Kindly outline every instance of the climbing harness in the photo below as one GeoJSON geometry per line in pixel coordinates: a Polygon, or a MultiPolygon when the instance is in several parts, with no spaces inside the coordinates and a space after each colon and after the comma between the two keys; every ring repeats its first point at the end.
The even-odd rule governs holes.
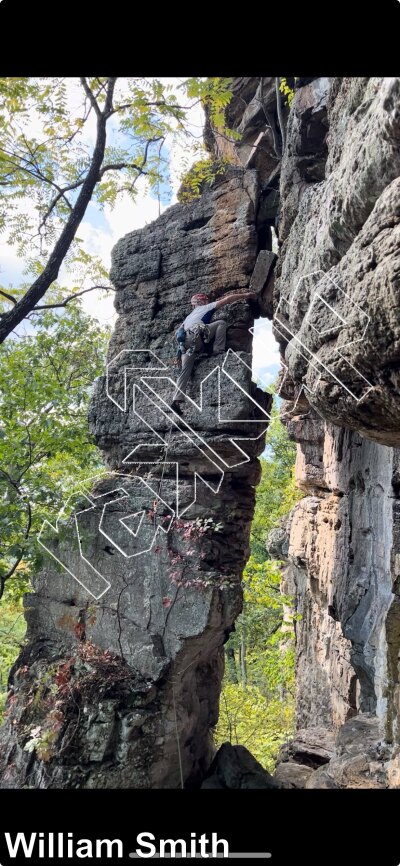
{"type": "Polygon", "coordinates": [[[198,338],[202,340],[203,344],[208,344],[211,339],[211,335],[209,327],[204,322],[199,322],[190,329],[189,328],[186,332],[183,326],[178,329],[175,334],[178,346],[177,347],[176,356],[181,362],[182,355],[186,354],[190,356],[194,354],[196,350],[195,346],[198,338]],[[192,346],[186,349],[186,334],[190,334],[194,337],[192,346]]]}
{"type": "Polygon", "coordinates": [[[195,338],[200,337],[202,341],[206,344],[210,342],[211,336],[210,328],[204,322],[199,322],[191,329],[187,332],[195,337],[195,338]]]}

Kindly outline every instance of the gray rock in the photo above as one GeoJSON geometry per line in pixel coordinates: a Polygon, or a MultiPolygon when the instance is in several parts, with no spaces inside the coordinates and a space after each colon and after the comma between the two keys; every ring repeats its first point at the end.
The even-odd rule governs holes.
{"type": "Polygon", "coordinates": [[[333,731],[325,729],[321,726],[309,726],[311,727],[297,730],[294,738],[290,741],[281,747],[278,758],[278,766],[281,766],[281,762],[294,762],[314,769],[328,763],[335,754],[335,735],[333,731]]]}
{"type": "Polygon", "coordinates": [[[340,787],[334,781],[329,774],[328,770],[322,767],[312,772],[307,780],[304,787],[307,789],[337,789],[340,787]]]}
{"type": "MultiPolygon", "coordinates": [[[[221,312],[228,322],[227,356],[199,358],[190,386],[183,422],[172,424],[169,406],[176,377],[174,332],[188,312],[191,294],[202,289],[216,299],[228,290],[248,289],[257,256],[256,212],[258,199],[257,173],[230,171],[195,202],[171,207],[154,223],[126,235],[113,249],[111,274],[116,288],[115,305],[119,315],[109,347],[107,373],[95,382],[90,411],[90,428],[111,472],[74,500],[79,541],[72,518],[65,514],[56,531],[48,527],[45,543],[69,573],[48,558],[26,603],[27,645],[16,665],[10,714],[0,734],[5,750],[2,757],[2,784],[7,787],[164,788],[198,785],[215,752],[210,732],[216,723],[223,668],[223,644],[242,605],[241,574],[249,554],[249,533],[260,470],[257,456],[262,452],[272,398],[251,383],[251,328],[255,319],[249,304],[241,302],[221,312]],[[194,533],[186,543],[182,533],[197,520],[212,519],[221,529],[194,533]],[[37,732],[38,744],[29,751],[33,731],[37,732]],[[202,405],[198,405],[203,381],[202,405]]],[[[267,777],[240,754],[242,787],[251,779],[263,788],[267,777]]]]}
{"type": "Polygon", "coordinates": [[[223,743],[219,749],[201,786],[204,789],[218,788],[223,789],[247,789],[251,788],[268,789],[280,787],[273,778],[251,754],[244,746],[233,746],[229,743],[223,743]]]}
{"type": "MultiPolygon", "coordinates": [[[[255,286],[260,293],[258,311],[272,317],[283,358],[281,389],[283,418],[298,446],[296,477],[304,494],[282,530],[275,532],[271,548],[287,559],[282,588],[294,597],[297,671],[297,732],[292,743],[282,749],[277,773],[308,788],[399,787],[398,733],[399,729],[400,575],[400,411],[399,368],[400,78],[300,78],[290,112],[283,106],[287,145],[283,155],[273,78],[234,78],[226,120],[243,135],[237,146],[218,134],[207,119],[206,142],[215,158],[230,157],[231,167],[195,203],[173,206],[147,228],[127,234],[114,248],[112,267],[119,317],[110,343],[108,384],[104,375],[95,383],[89,426],[114,475],[96,484],[81,522],[83,546],[97,570],[89,570],[65,520],[52,544],[82,583],[72,582],[48,563],[35,582],[35,592],[27,598],[28,640],[14,669],[11,712],[2,730],[2,787],[180,787],[180,757],[185,785],[199,786],[214,754],[209,732],[216,722],[223,665],[222,644],[241,608],[240,574],[248,556],[248,540],[263,441],[263,411],[255,408],[251,396],[267,411],[271,400],[253,387],[249,372],[254,304],[222,311],[228,322],[229,370],[213,372],[214,361],[206,356],[196,366],[188,395],[196,402],[205,376],[203,407],[188,403],[185,418],[194,432],[191,442],[164,412],[141,377],[153,371],[159,395],[168,403],[173,385],[174,332],[186,315],[189,296],[200,289],[218,298],[224,291],[255,286]],[[198,484],[196,502],[186,516],[211,516],[223,524],[223,531],[194,541],[190,567],[206,584],[170,579],[170,551],[179,547],[178,537],[163,538],[156,558],[148,552],[140,564],[121,553],[128,526],[119,523],[146,508],[146,494],[133,481],[151,460],[145,476],[156,496],[160,480],[166,512],[175,506],[177,492],[184,507],[193,502],[196,473],[211,485],[198,484]],[[50,712],[51,678],[67,677],[79,696],[96,684],[102,699],[88,698],[78,724],[72,704],[67,706],[50,758],[25,749],[32,729],[46,726],[38,706],[50,712]],[[248,444],[248,460],[232,469],[236,447],[250,420],[258,437],[248,444]],[[103,504],[108,501],[107,518],[114,545],[98,544],[96,533],[103,504]],[[85,581],[99,594],[102,573],[112,585],[104,599],[89,605],[85,581]],[[271,227],[277,227],[281,254],[271,279],[271,227]],[[144,371],[133,370],[133,350],[148,349],[154,354],[142,357],[144,371]],[[116,478],[127,487],[125,502],[115,501],[116,478]],[[109,664],[117,677],[114,691],[103,674],[109,664]],[[217,376],[223,381],[222,416],[218,413],[217,376]],[[85,646],[94,647],[95,658],[89,663],[81,656],[85,646]],[[157,433],[150,435],[139,416],[146,417],[157,433]],[[169,464],[160,470],[167,441],[169,464]]],[[[224,744],[203,787],[270,787],[271,780],[244,749],[224,744]]]]}
{"type": "Polygon", "coordinates": [[[287,524],[287,566],[283,577],[286,590],[295,596],[297,670],[297,727],[312,730],[316,724],[340,732],[336,751],[327,767],[315,771],[306,787],[379,787],[397,784],[396,756],[386,765],[398,729],[399,567],[399,486],[397,478],[400,408],[398,386],[399,299],[400,105],[400,78],[342,79],[306,81],[295,95],[287,129],[287,146],[282,164],[280,188],[282,205],[279,225],[280,253],[274,288],[275,332],[284,356],[283,412],[291,437],[298,442],[296,477],[306,497],[297,504],[287,524]]]}
{"type": "MultiPolygon", "coordinates": [[[[335,752],[330,751],[330,764],[314,771],[306,787],[398,787],[398,756],[392,743],[398,740],[399,720],[398,697],[400,533],[399,479],[400,411],[398,379],[399,347],[400,89],[400,78],[299,79],[287,124],[285,150],[280,167],[279,260],[263,312],[274,317],[274,327],[284,360],[281,381],[282,413],[292,439],[299,442],[295,477],[306,495],[296,506],[286,524],[286,540],[280,528],[270,538],[270,552],[288,560],[283,575],[283,590],[295,597],[297,677],[297,727],[313,736],[316,725],[331,733],[344,727],[335,752]]],[[[263,128],[253,103],[261,89],[252,90],[248,79],[236,80],[231,119],[249,144],[256,141],[263,128]],[[241,117],[238,108],[242,92],[246,106],[241,117]]],[[[271,216],[267,199],[259,205],[266,219],[271,216]]],[[[252,152],[251,165],[259,164],[252,152]]]]}
{"type": "Polygon", "coordinates": [[[288,762],[279,764],[273,776],[274,780],[283,788],[292,788],[301,789],[305,788],[309,778],[315,774],[311,767],[292,761],[288,762]]]}
{"type": "Polygon", "coordinates": [[[400,443],[399,406],[397,381],[399,324],[397,312],[399,297],[398,272],[399,268],[400,170],[400,78],[346,80],[329,90],[329,81],[318,79],[296,92],[288,127],[288,147],[281,175],[281,196],[284,204],[279,236],[284,243],[275,283],[276,296],[275,325],[277,337],[284,348],[285,362],[294,381],[306,387],[307,400],[325,418],[336,424],[345,425],[380,443],[397,447],[400,443]],[[322,178],[307,178],[301,169],[309,147],[304,136],[310,113],[318,113],[322,104],[329,123],[329,149],[325,146],[326,172],[322,178]]]}

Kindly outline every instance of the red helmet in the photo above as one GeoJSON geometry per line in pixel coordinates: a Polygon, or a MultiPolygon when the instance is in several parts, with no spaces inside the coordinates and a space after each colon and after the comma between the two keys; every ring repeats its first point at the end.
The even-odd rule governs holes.
{"type": "Polygon", "coordinates": [[[199,294],[194,294],[191,298],[191,304],[194,306],[206,304],[209,300],[209,298],[207,294],[203,293],[197,293],[199,294]]]}

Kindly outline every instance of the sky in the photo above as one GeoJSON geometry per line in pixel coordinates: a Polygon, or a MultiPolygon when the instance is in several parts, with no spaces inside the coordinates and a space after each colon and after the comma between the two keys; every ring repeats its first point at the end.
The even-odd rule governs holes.
{"type": "MultiPolygon", "coordinates": [[[[138,195],[134,204],[127,194],[121,194],[113,210],[108,204],[101,210],[96,203],[91,203],[77,233],[84,243],[84,249],[88,252],[99,256],[108,270],[111,264],[111,249],[121,237],[131,231],[142,227],[153,221],[171,205],[176,203],[182,165],[188,161],[187,145],[170,148],[168,141],[163,153],[169,160],[170,184],[161,188],[158,197],[156,193],[148,194],[145,190],[145,179],[139,179],[137,184],[138,195]]],[[[275,380],[279,367],[279,357],[278,346],[272,335],[272,323],[265,319],[261,319],[255,322],[253,349],[253,374],[264,386],[270,384],[275,380]]],[[[15,286],[25,279],[23,272],[24,265],[17,255],[16,250],[3,242],[0,246],[0,280],[5,288],[15,286]]],[[[114,308],[114,292],[105,297],[96,290],[82,296],[82,306],[86,312],[96,318],[102,323],[112,325],[117,317],[114,308]]],[[[193,137],[201,142],[204,116],[200,106],[195,106],[190,112],[188,118],[193,137]]],[[[93,122],[88,124],[85,136],[88,143],[94,142],[95,122],[93,116],[93,122]]],[[[68,287],[70,278],[63,267],[59,276],[59,283],[68,287]]],[[[179,79],[163,78],[162,83],[178,83],[179,79]]],[[[74,91],[71,85],[71,106],[74,106],[74,91]]],[[[24,325],[21,332],[27,333],[33,329],[24,325]]],[[[193,163],[197,157],[193,154],[193,163]]]]}

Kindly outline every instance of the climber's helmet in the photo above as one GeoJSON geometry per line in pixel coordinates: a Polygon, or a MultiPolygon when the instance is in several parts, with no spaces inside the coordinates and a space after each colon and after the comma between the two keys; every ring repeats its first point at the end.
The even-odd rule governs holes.
{"type": "Polygon", "coordinates": [[[207,294],[203,293],[197,293],[199,294],[194,294],[191,298],[191,303],[192,307],[196,307],[197,306],[206,304],[209,302],[209,298],[207,294]]]}

